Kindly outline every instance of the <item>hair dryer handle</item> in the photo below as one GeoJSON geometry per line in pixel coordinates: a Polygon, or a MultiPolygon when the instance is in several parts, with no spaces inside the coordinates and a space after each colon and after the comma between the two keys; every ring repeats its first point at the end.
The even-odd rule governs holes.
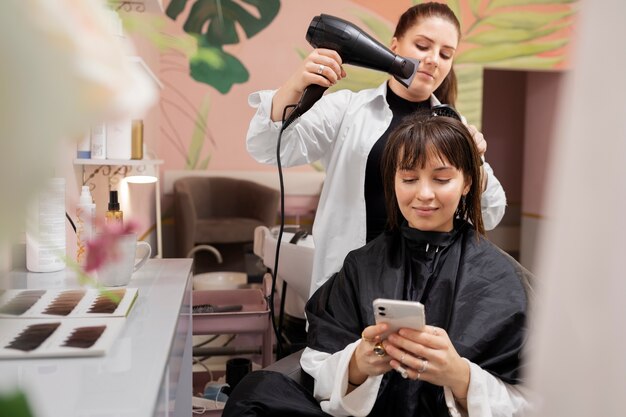
{"type": "Polygon", "coordinates": [[[283,129],[285,128],[308,110],[321,98],[328,87],[324,87],[316,84],[311,84],[306,87],[298,103],[295,108],[286,120],[283,125],[283,129]]]}

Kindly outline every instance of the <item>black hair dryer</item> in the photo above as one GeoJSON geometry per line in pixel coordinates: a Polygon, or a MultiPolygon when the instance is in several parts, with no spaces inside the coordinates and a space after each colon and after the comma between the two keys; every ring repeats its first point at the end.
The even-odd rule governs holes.
{"type": "MultiPolygon", "coordinates": [[[[389,73],[397,80],[407,88],[411,83],[419,65],[419,61],[414,59],[401,57],[395,54],[386,47],[353,24],[337,17],[322,14],[313,18],[307,31],[306,40],[315,48],[322,48],[336,50],[341,57],[344,64],[350,64],[389,73]]],[[[304,91],[300,100],[285,122],[283,127],[287,126],[311,108],[314,103],[320,99],[327,88],[312,83],[304,91]]]]}

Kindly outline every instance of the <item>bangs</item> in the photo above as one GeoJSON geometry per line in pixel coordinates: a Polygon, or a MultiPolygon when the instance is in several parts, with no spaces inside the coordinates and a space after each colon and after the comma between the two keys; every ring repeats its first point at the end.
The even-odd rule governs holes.
{"type": "Polygon", "coordinates": [[[451,166],[462,171],[467,172],[465,153],[459,146],[458,136],[450,135],[445,127],[436,124],[428,123],[420,123],[412,127],[413,133],[406,135],[399,135],[398,140],[399,150],[396,162],[396,170],[406,170],[423,169],[426,165],[428,161],[436,160],[445,165],[451,166]]]}

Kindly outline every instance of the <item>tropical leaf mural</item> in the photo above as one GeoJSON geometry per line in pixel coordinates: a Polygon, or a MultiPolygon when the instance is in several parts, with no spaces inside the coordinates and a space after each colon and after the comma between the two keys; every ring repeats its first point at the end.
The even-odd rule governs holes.
{"type": "MultiPolygon", "coordinates": [[[[190,58],[190,75],[194,80],[210,85],[223,94],[227,93],[235,83],[245,83],[249,77],[249,73],[243,64],[234,56],[224,51],[223,46],[239,43],[240,39],[236,28],[241,27],[247,37],[252,37],[269,25],[278,13],[280,6],[280,0],[195,0],[183,25],[184,31],[195,37],[198,43],[198,49],[196,54],[190,58]],[[251,12],[249,8],[256,9],[256,15],[251,12]]],[[[174,21],[182,14],[186,7],[193,0],[172,0],[166,10],[166,15],[174,21]]]]}

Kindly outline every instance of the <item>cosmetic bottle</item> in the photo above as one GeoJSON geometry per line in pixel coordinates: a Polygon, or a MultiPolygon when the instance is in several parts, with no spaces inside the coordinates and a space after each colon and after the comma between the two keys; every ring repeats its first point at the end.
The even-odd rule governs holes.
{"type": "Polygon", "coordinates": [[[91,134],[87,132],[83,137],[77,144],[77,158],[82,159],[91,159],[91,134]]]}
{"type": "Polygon", "coordinates": [[[102,123],[98,125],[93,126],[91,130],[91,159],[106,159],[107,157],[106,152],[107,148],[106,141],[106,125],[102,123]]]}
{"type": "Polygon", "coordinates": [[[76,210],[76,222],[77,244],[76,259],[79,265],[84,265],[86,260],[87,245],[88,241],[94,237],[95,233],[95,220],[96,206],[94,203],[88,186],[82,186],[82,190],[76,210]]]}
{"type": "Polygon", "coordinates": [[[65,215],[65,178],[51,178],[47,183],[28,208],[26,220],[26,265],[28,270],[32,272],[52,272],[61,270],[65,268],[66,244],[65,215]]]}
{"type": "Polygon", "coordinates": [[[132,124],[132,119],[123,119],[107,123],[106,130],[106,155],[107,159],[131,160],[132,124]]]}
{"type": "Polygon", "coordinates": [[[131,155],[131,159],[138,160],[143,159],[143,120],[133,120],[132,122],[131,155]]]}
{"type": "Polygon", "coordinates": [[[115,190],[111,190],[109,200],[107,213],[106,211],[105,216],[105,220],[106,224],[117,224],[122,225],[123,221],[123,213],[120,209],[120,205],[118,199],[118,192],[115,190]]]}

